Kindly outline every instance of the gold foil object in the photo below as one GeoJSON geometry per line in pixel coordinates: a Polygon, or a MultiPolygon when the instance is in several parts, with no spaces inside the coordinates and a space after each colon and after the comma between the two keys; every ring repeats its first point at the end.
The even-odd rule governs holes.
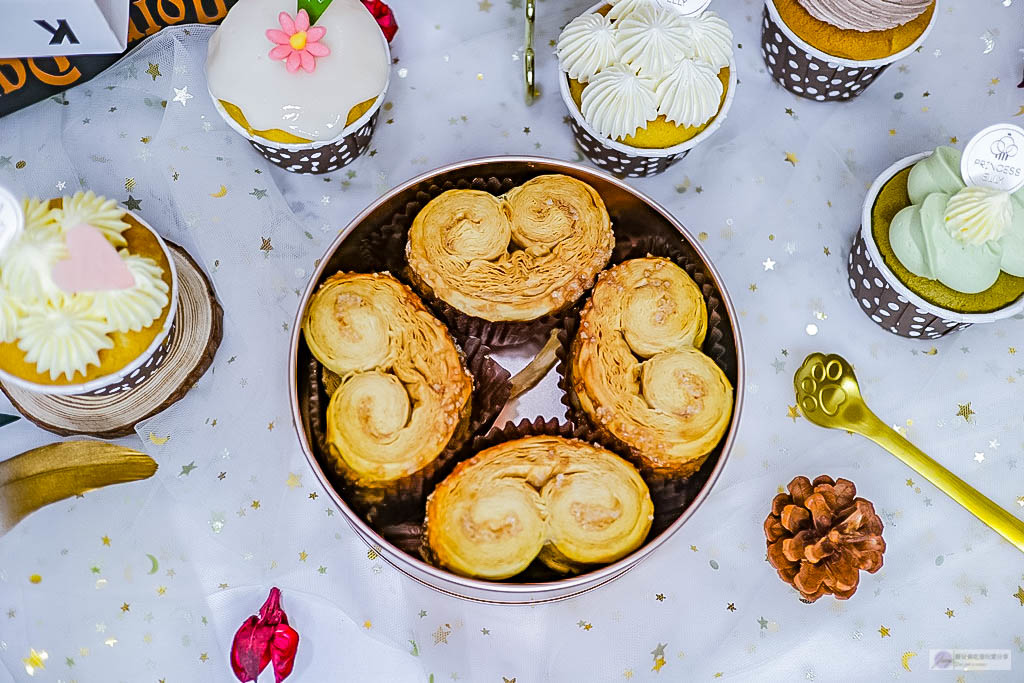
{"type": "Polygon", "coordinates": [[[141,480],[151,477],[157,470],[156,462],[143,453],[111,443],[90,441],[68,441],[40,447],[0,462],[0,535],[7,532],[28,515],[46,505],[108,485],[141,480]]]}
{"type": "Polygon", "coordinates": [[[525,36],[524,59],[524,75],[526,98],[526,104],[531,105],[540,94],[535,77],[535,64],[536,54],[533,46],[534,42],[535,11],[535,0],[526,0],[525,7],[525,36]]]}
{"type": "Polygon", "coordinates": [[[808,356],[795,374],[794,381],[796,396],[801,413],[811,422],[821,427],[843,429],[867,437],[898,458],[1002,536],[1019,550],[1024,552],[1024,523],[986,497],[920,450],[877,417],[868,407],[863,399],[852,366],[839,355],[815,353],[808,356]]]}

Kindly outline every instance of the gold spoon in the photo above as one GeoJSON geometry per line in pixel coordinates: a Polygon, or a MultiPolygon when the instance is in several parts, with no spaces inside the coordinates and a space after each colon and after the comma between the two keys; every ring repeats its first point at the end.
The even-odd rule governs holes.
{"type": "Polygon", "coordinates": [[[795,374],[794,382],[797,401],[802,414],[811,422],[822,427],[840,429],[858,433],[870,439],[894,455],[1001,535],[1019,550],[1024,552],[1024,523],[986,497],[924,453],[878,418],[864,403],[852,366],[840,356],[815,353],[808,356],[795,374]]]}

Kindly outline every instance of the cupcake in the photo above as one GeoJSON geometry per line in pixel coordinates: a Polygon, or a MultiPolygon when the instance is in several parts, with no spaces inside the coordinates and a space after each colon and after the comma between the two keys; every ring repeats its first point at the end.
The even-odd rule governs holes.
{"type": "Polygon", "coordinates": [[[849,284],[861,308],[880,326],[903,337],[935,339],[955,329],[1009,317],[1024,311],[1024,188],[1012,193],[986,186],[965,184],[959,150],[941,146],[933,152],[905,158],[888,169],[874,183],[864,204],[862,226],[855,237],[849,261],[849,284]]]}
{"type": "Polygon", "coordinates": [[[24,226],[0,252],[0,380],[37,393],[58,395],[107,394],[128,390],[148,379],[166,356],[173,326],[177,291],[176,272],[165,243],[147,224],[112,201],[89,192],[47,201],[28,199],[23,202],[24,226]]]}
{"type": "Polygon", "coordinates": [[[651,527],[654,508],[647,485],[633,466],[608,450],[577,440],[558,436],[536,435],[501,443],[484,450],[458,466],[429,496],[423,533],[431,558],[439,565],[463,576],[494,580],[515,577],[537,560],[557,574],[576,574],[625,557],[644,542],[651,527]]]}
{"type": "Polygon", "coordinates": [[[733,413],[733,387],[719,366],[701,351],[708,328],[707,307],[699,287],[683,269],[667,258],[647,257],[627,260],[602,273],[579,317],[579,326],[569,352],[566,376],[569,402],[589,422],[603,442],[623,453],[652,481],[683,479],[697,472],[724,435],[733,413]]]}
{"type": "Polygon", "coordinates": [[[313,24],[306,9],[295,11],[295,4],[279,0],[242,0],[235,5],[209,40],[206,68],[209,91],[220,114],[235,131],[246,137],[257,151],[274,164],[293,172],[308,174],[328,173],[348,164],[367,149],[389,81],[390,55],[387,41],[375,19],[359,0],[333,0],[313,24]]]}
{"type": "Polygon", "coordinates": [[[818,101],[844,101],[857,96],[889,65],[910,54],[924,41],[934,22],[937,0],[766,0],[763,18],[762,52],[771,76],[783,87],[799,96],[818,101]]]}
{"type": "Polygon", "coordinates": [[[715,13],[708,11],[688,17],[672,6],[652,0],[618,0],[611,5],[601,2],[565,26],[557,42],[562,97],[571,115],[570,126],[585,155],[598,166],[620,176],[642,177],[661,173],[716,131],[727,115],[737,84],[730,26],[715,13]]]}
{"type": "Polygon", "coordinates": [[[551,174],[536,177],[500,196],[481,190],[459,189],[446,191],[429,202],[413,219],[405,249],[409,278],[423,295],[441,308],[452,327],[462,335],[478,336],[491,346],[516,344],[541,334],[555,323],[558,315],[581,298],[610,259],[614,243],[609,214],[599,193],[589,185],[567,175],[551,174]]]}

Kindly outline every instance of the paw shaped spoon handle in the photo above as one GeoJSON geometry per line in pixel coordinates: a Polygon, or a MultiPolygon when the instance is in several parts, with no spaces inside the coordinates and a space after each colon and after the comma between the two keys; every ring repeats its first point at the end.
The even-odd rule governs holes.
{"type": "Polygon", "coordinates": [[[847,430],[867,437],[898,458],[976,516],[981,521],[1000,534],[1020,551],[1024,552],[1024,523],[986,497],[924,453],[882,421],[869,409],[863,398],[852,366],[841,356],[815,353],[808,356],[795,374],[794,383],[797,402],[801,412],[810,422],[822,427],[847,430]]]}

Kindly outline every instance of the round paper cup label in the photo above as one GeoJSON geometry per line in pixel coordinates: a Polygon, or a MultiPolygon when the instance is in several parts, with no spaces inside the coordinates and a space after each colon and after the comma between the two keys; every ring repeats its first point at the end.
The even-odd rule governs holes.
{"type": "Polygon", "coordinates": [[[987,128],[978,133],[967,145],[962,156],[961,171],[965,183],[969,186],[983,186],[1012,193],[1024,187],[1024,129],[1011,124],[998,124],[987,128]]]}
{"type": "Polygon", "coordinates": [[[0,252],[1,254],[23,228],[24,224],[24,217],[20,201],[7,189],[0,185],[0,252]]]}
{"type": "Polygon", "coordinates": [[[691,16],[700,14],[710,5],[712,0],[658,0],[659,4],[664,7],[672,9],[685,16],[691,16]]]}

